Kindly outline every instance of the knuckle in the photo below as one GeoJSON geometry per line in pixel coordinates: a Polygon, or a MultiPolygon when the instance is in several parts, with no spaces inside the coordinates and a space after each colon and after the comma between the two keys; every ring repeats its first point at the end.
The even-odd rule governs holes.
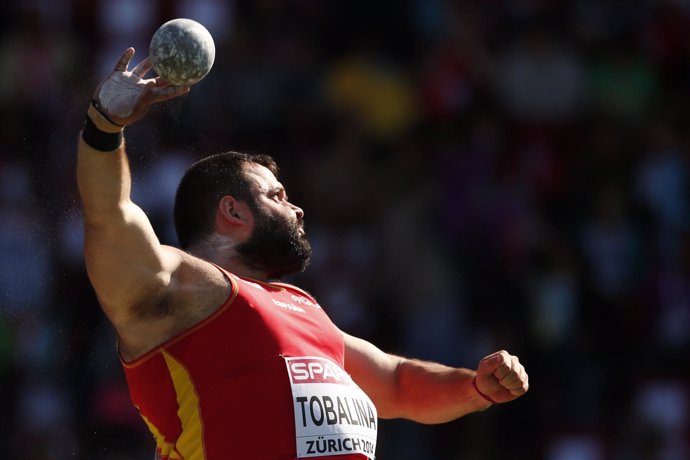
{"type": "Polygon", "coordinates": [[[506,363],[508,361],[507,357],[507,353],[504,351],[500,351],[496,354],[496,358],[498,362],[502,365],[506,363]]]}

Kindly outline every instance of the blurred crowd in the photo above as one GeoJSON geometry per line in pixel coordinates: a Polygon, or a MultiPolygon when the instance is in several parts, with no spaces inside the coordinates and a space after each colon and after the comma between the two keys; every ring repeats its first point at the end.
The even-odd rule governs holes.
{"type": "Polygon", "coordinates": [[[75,146],[91,92],[127,46],[136,46],[135,62],[146,57],[150,36],[165,20],[187,16],[207,26],[216,41],[217,53],[213,71],[185,97],[152,109],[149,117],[126,130],[136,201],[146,210],[163,243],[176,244],[171,205],[178,180],[191,161],[228,149],[271,154],[278,160],[291,200],[303,208],[315,254],[310,269],[290,280],[312,292],[342,329],[370,340],[386,351],[473,368],[482,356],[501,348],[519,356],[530,374],[531,392],[519,401],[440,426],[425,426],[399,420],[380,423],[379,459],[490,460],[681,460],[690,458],[690,121],[690,3],[684,0],[424,0],[369,2],[251,0],[13,0],[0,3],[0,428],[3,458],[21,460],[101,459],[150,459],[155,443],[131,405],[110,329],[84,273],[82,227],[75,177],[75,146]]]}

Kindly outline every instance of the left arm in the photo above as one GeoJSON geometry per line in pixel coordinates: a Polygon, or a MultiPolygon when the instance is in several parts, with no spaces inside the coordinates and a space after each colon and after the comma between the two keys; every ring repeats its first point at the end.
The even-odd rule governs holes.
{"type": "Polygon", "coordinates": [[[367,341],[343,333],[345,341],[345,369],[375,404],[381,418],[405,418],[428,424],[443,423],[491,406],[490,402],[479,394],[472,383],[475,377],[478,390],[498,404],[516,399],[528,390],[528,379],[525,370],[516,357],[502,350],[481,360],[477,371],[461,368],[454,368],[435,363],[405,358],[385,353],[367,341]]]}

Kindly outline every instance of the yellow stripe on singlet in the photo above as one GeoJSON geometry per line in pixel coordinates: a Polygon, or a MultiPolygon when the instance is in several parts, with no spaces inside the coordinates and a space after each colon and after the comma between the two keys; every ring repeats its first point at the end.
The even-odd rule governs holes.
{"type": "Polygon", "coordinates": [[[142,414],[141,415],[142,418],[155,438],[157,450],[161,458],[166,458],[172,460],[183,460],[183,457],[176,451],[173,443],[167,442],[165,438],[150,420],[142,414]]]}
{"type": "Polygon", "coordinates": [[[185,460],[206,460],[203,438],[203,425],[201,419],[199,401],[198,395],[195,387],[188,372],[182,364],[164,350],[161,350],[171,376],[177,397],[178,409],[177,413],[182,425],[182,432],[176,443],[176,449],[182,455],[185,460]]]}

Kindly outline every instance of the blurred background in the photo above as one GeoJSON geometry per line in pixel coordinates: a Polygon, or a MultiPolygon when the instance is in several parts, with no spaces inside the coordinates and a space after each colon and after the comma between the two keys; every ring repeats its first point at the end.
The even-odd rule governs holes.
{"type": "Polygon", "coordinates": [[[515,0],[451,1],[209,0],[11,0],[0,3],[0,439],[2,458],[22,460],[103,459],[151,459],[155,442],[131,406],[112,331],[99,308],[83,268],[81,219],[75,179],[75,144],[92,91],[128,45],[137,47],[136,62],[147,55],[148,41],[160,23],[179,16],[198,20],[210,30],[218,47],[214,69],[188,96],[153,109],[147,118],[126,130],[137,202],[146,210],[163,242],[176,244],[171,206],[177,182],[191,161],[229,149],[271,154],[278,159],[292,201],[304,208],[315,257],[307,272],[290,280],[312,292],[342,329],[370,340],[386,351],[474,368],[481,357],[502,347],[519,356],[530,373],[531,391],[519,401],[437,427],[392,420],[381,422],[378,459],[488,460],[523,459],[572,460],[678,460],[690,458],[690,135],[687,102],[690,91],[690,3],[686,0],[515,0]]]}

